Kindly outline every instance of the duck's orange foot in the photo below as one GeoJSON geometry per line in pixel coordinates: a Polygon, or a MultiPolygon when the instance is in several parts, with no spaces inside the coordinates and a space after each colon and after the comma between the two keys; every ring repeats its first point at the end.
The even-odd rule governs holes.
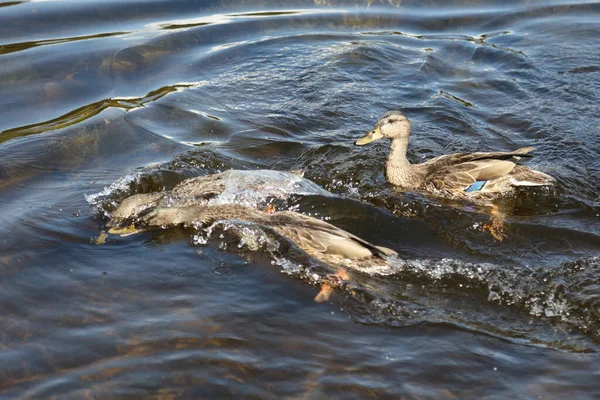
{"type": "Polygon", "coordinates": [[[263,211],[269,214],[272,214],[276,212],[277,211],[276,207],[272,204],[268,204],[263,211]]]}
{"type": "Polygon", "coordinates": [[[490,217],[490,222],[483,225],[482,228],[484,231],[488,231],[497,241],[502,241],[504,237],[504,221],[505,221],[504,217],[496,205],[493,205],[491,210],[490,217]]]}
{"type": "Polygon", "coordinates": [[[350,276],[346,270],[340,268],[336,273],[332,274],[328,274],[325,278],[325,283],[322,284],[319,292],[313,301],[317,302],[324,302],[329,300],[335,288],[343,287],[342,286],[344,282],[350,279],[350,276]]]}
{"type": "Polygon", "coordinates": [[[330,284],[325,283],[323,284],[322,284],[319,292],[315,298],[314,297],[314,301],[320,303],[320,302],[324,302],[329,300],[331,295],[333,292],[333,288],[330,284]]]}
{"type": "Polygon", "coordinates": [[[336,287],[340,287],[343,285],[344,281],[346,281],[350,279],[350,275],[348,273],[345,269],[339,269],[336,273],[332,274],[328,274],[327,273],[326,278],[331,286],[336,287]]]}

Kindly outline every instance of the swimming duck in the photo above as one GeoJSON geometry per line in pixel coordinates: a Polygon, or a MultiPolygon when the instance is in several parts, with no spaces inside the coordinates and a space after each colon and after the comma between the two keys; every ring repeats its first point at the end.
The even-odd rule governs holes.
{"type": "Polygon", "coordinates": [[[229,170],[224,172],[186,179],[169,191],[133,195],[127,198],[111,213],[112,221],[118,221],[134,217],[153,207],[183,207],[195,205],[240,204],[251,207],[263,207],[268,206],[268,200],[273,198],[284,199],[291,195],[310,195],[335,196],[308,179],[303,178],[299,172],[292,172],[268,170],[229,170]]]}
{"type": "Polygon", "coordinates": [[[164,207],[158,206],[146,208],[141,214],[137,214],[135,203],[142,201],[137,194],[125,200],[114,213],[120,217],[110,219],[107,225],[110,233],[121,233],[119,226],[125,220],[133,219],[137,228],[164,227],[182,225],[209,226],[220,221],[244,221],[269,227],[279,234],[289,239],[310,256],[329,265],[361,269],[386,265],[387,256],[396,254],[393,250],[374,245],[350,233],[321,220],[292,211],[283,211],[271,213],[236,204],[202,205],[198,204],[174,207],[164,207]]]}
{"type": "Polygon", "coordinates": [[[388,111],[376,123],[374,129],[354,144],[361,146],[383,138],[388,138],[391,142],[391,149],[386,165],[386,179],[392,184],[407,189],[420,189],[444,195],[466,197],[471,199],[488,198],[512,192],[518,187],[540,187],[553,185],[556,180],[547,174],[515,164],[522,157],[532,157],[531,152],[534,147],[524,147],[511,152],[490,152],[460,153],[440,156],[419,164],[411,164],[406,157],[411,125],[408,119],[401,111],[388,111]]]}

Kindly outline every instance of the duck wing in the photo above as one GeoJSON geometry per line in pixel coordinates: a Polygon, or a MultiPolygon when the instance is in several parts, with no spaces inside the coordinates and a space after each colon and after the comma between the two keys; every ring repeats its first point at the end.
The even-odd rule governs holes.
{"type": "Polygon", "coordinates": [[[427,177],[426,184],[432,185],[439,190],[465,190],[471,185],[477,181],[488,181],[500,178],[510,174],[516,165],[514,162],[500,159],[483,159],[452,165],[438,169],[427,177]]]}
{"type": "Polygon", "coordinates": [[[302,249],[306,251],[310,254],[316,252],[356,260],[373,256],[384,259],[388,256],[397,254],[392,250],[384,247],[376,246],[346,231],[318,219],[294,212],[284,211],[271,215],[270,220],[273,228],[282,235],[287,237],[293,241],[302,249]]]}
{"type": "Polygon", "coordinates": [[[435,171],[450,166],[480,160],[512,160],[516,161],[523,157],[533,157],[533,155],[528,153],[536,149],[533,147],[524,147],[514,151],[508,152],[486,152],[464,153],[459,153],[447,155],[443,155],[432,159],[420,164],[434,170],[435,171]]]}
{"type": "Polygon", "coordinates": [[[522,157],[533,157],[529,153],[534,150],[534,147],[524,147],[514,151],[508,152],[494,152],[460,153],[441,156],[428,161],[420,165],[426,170],[425,186],[432,186],[438,190],[465,190],[477,181],[489,181],[503,177],[511,173],[515,167],[517,161],[522,157]]]}

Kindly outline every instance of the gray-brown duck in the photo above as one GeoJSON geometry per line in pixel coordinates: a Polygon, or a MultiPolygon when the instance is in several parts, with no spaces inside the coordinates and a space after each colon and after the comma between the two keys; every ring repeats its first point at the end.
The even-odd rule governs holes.
{"type": "Polygon", "coordinates": [[[345,267],[360,270],[385,265],[387,257],[396,254],[393,250],[374,245],[346,231],[324,221],[292,211],[285,211],[270,213],[240,205],[232,204],[210,205],[192,205],[172,207],[146,207],[142,213],[131,212],[137,209],[140,196],[131,196],[113,213],[119,216],[110,220],[107,225],[113,234],[132,233],[129,229],[118,228],[126,221],[133,220],[137,229],[156,227],[168,227],[178,225],[191,225],[205,227],[221,221],[244,221],[269,227],[279,234],[289,239],[310,256],[329,265],[345,267]]]}
{"type": "Polygon", "coordinates": [[[531,157],[532,147],[525,147],[509,152],[486,152],[460,153],[440,156],[419,164],[411,164],[406,156],[411,125],[407,117],[401,111],[388,111],[378,121],[373,129],[364,137],[356,141],[355,145],[364,145],[383,138],[390,139],[391,149],[386,165],[386,179],[392,184],[405,189],[418,189],[448,196],[467,197],[474,200],[492,198],[497,195],[510,193],[518,187],[541,187],[554,185],[555,179],[546,174],[515,163],[522,157],[531,157]]]}

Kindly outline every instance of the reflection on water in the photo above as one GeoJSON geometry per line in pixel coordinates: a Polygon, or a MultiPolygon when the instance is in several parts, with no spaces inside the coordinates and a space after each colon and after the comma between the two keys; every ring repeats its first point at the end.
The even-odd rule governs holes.
{"type": "Polygon", "coordinates": [[[597,114],[600,86],[598,3],[561,1],[524,3],[312,1],[290,3],[213,1],[201,6],[193,2],[5,2],[0,4],[0,256],[0,392],[7,398],[123,397],[206,398],[234,397],[545,398],[591,398],[599,396],[597,356],[600,328],[598,269],[600,265],[600,131],[597,114]],[[275,206],[322,218],[371,242],[394,249],[401,255],[385,269],[351,272],[324,304],[314,302],[322,279],[331,271],[265,228],[223,224],[204,230],[173,228],[124,237],[109,236],[103,245],[94,244],[116,203],[130,195],[171,189],[183,179],[233,169],[303,170],[306,177],[337,196],[303,195],[278,200],[275,206]],[[506,219],[501,243],[484,229],[489,217],[475,206],[398,191],[385,183],[383,171],[388,149],[386,142],[358,149],[352,143],[370,129],[378,116],[388,109],[402,109],[414,125],[408,157],[415,162],[451,152],[537,147],[536,156],[527,164],[555,176],[560,184],[555,193],[523,193],[498,204],[506,219]]]}

